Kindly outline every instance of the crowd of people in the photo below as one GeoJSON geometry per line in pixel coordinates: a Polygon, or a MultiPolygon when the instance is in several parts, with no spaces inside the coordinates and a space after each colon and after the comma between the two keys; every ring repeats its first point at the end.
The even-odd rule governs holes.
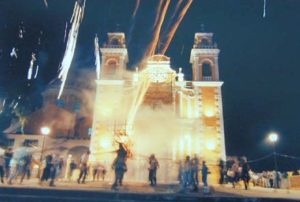
{"type": "MultiPolygon", "coordinates": [[[[55,179],[63,177],[71,181],[76,179],[77,183],[86,183],[87,176],[91,176],[92,181],[104,180],[107,170],[105,166],[99,163],[89,165],[90,154],[89,150],[85,151],[81,156],[77,163],[73,158],[68,163],[56,153],[49,154],[39,161],[33,158],[31,148],[24,145],[14,151],[9,147],[2,155],[0,152],[0,182],[10,184],[19,181],[20,185],[25,179],[29,179],[36,174],[39,178],[39,184],[43,185],[47,182],[49,186],[55,186],[55,179]]],[[[254,186],[260,186],[268,188],[282,188],[287,187],[287,181],[288,177],[286,172],[265,171],[260,173],[254,173],[250,168],[249,164],[245,158],[238,160],[230,160],[226,162],[220,160],[219,168],[220,184],[230,183],[233,188],[242,180],[245,189],[249,189],[249,183],[252,182],[254,186]]],[[[178,180],[181,186],[181,190],[197,191],[199,188],[199,174],[201,174],[201,182],[204,189],[208,189],[208,175],[211,173],[204,159],[200,161],[199,156],[195,155],[192,157],[186,156],[184,160],[179,161],[178,180]]],[[[122,144],[119,144],[119,148],[116,152],[116,157],[112,163],[112,167],[115,177],[112,185],[112,189],[118,189],[123,183],[124,176],[127,171],[127,160],[130,154],[126,147],[122,144]]],[[[148,178],[150,186],[157,186],[157,173],[160,166],[159,162],[155,155],[151,154],[148,159],[148,178]]]]}

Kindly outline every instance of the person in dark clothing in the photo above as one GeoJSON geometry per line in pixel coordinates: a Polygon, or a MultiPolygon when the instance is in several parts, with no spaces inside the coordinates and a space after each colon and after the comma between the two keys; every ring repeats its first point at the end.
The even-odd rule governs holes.
{"type": "Polygon", "coordinates": [[[156,173],[159,166],[158,160],[156,159],[154,154],[152,154],[149,158],[149,178],[150,184],[151,186],[155,186],[156,184],[156,173]]]}
{"type": "Polygon", "coordinates": [[[244,161],[242,164],[242,168],[241,177],[244,183],[245,190],[247,190],[249,186],[249,182],[250,178],[249,169],[250,171],[249,164],[246,162],[248,161],[244,161]]]}
{"type": "Polygon", "coordinates": [[[8,148],[5,152],[4,154],[5,164],[4,171],[5,169],[5,174],[6,178],[8,178],[10,174],[10,162],[13,156],[13,153],[12,148],[8,148]]]}
{"type": "Polygon", "coordinates": [[[123,144],[120,143],[119,145],[119,149],[117,152],[117,156],[113,163],[112,167],[115,171],[115,180],[112,186],[112,189],[117,189],[118,186],[122,186],[122,182],[123,180],[124,174],[127,170],[126,159],[127,161],[127,154],[128,154],[126,150],[123,145],[123,144]]]}
{"type": "Polygon", "coordinates": [[[220,175],[219,184],[223,184],[224,183],[224,179],[225,167],[225,162],[221,159],[219,163],[219,171],[220,175]]]}
{"type": "Polygon", "coordinates": [[[202,181],[204,186],[208,186],[207,180],[207,176],[209,173],[208,166],[207,168],[206,163],[204,160],[202,163],[201,175],[202,173],[202,181]]]}
{"type": "Polygon", "coordinates": [[[69,172],[68,176],[69,180],[71,180],[73,175],[74,170],[78,167],[77,166],[75,162],[73,161],[75,160],[72,160],[69,166],[69,172]]]}
{"type": "Polygon", "coordinates": [[[32,155],[31,154],[24,156],[24,158],[22,160],[22,165],[20,167],[21,171],[21,175],[20,184],[22,183],[26,175],[27,175],[27,179],[29,179],[31,174],[31,170],[29,169],[31,169],[30,165],[31,167],[32,155]]]}
{"type": "Polygon", "coordinates": [[[49,179],[52,165],[52,157],[53,159],[52,155],[47,155],[45,159],[45,168],[43,170],[42,176],[40,180],[40,184],[41,184],[45,181],[49,181],[47,180],[49,179]]]}

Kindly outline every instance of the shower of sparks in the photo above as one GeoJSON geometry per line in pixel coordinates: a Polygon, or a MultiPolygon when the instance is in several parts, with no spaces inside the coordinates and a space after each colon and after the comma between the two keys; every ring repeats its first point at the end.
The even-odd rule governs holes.
{"type": "Polygon", "coordinates": [[[82,4],[80,4],[77,0],[75,3],[73,14],[71,18],[70,23],[72,23],[72,25],[68,35],[68,38],[64,55],[60,68],[59,67],[60,71],[58,78],[62,81],[59,93],[57,98],[59,99],[61,97],[66,81],[69,69],[74,55],[80,24],[83,18],[84,14],[85,4],[85,0],[83,0],[82,4]]]}
{"type": "MultiPolygon", "coordinates": [[[[145,56],[146,58],[154,54],[158,44],[159,40],[160,33],[162,26],[163,23],[165,18],[168,7],[170,3],[170,0],[166,0],[162,10],[159,14],[158,12],[159,17],[157,23],[155,25],[154,32],[154,36],[146,52],[145,56]]],[[[160,3],[161,4],[162,0],[160,3]]]]}
{"type": "Polygon", "coordinates": [[[264,4],[263,13],[263,18],[267,17],[266,16],[266,0],[264,0],[264,4]]]}
{"type": "Polygon", "coordinates": [[[34,64],[36,60],[35,53],[32,53],[30,64],[30,66],[28,70],[27,76],[27,80],[31,80],[32,79],[32,75],[34,64]]]}
{"type": "Polygon", "coordinates": [[[165,53],[167,50],[177,30],[180,24],[188,10],[193,1],[194,0],[188,0],[187,4],[184,7],[181,11],[175,23],[171,28],[170,32],[168,33],[166,41],[163,45],[162,50],[161,49],[160,54],[165,54],[165,53]]]}
{"type": "Polygon", "coordinates": [[[95,60],[96,70],[97,78],[99,81],[100,77],[101,66],[100,55],[99,47],[98,38],[96,34],[94,41],[95,51],[94,55],[95,53],[95,60]]]}

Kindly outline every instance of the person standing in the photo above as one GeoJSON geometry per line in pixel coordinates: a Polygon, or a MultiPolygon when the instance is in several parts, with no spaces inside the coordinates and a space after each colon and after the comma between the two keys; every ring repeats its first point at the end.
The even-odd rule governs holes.
{"type": "Polygon", "coordinates": [[[5,160],[4,155],[0,155],[0,175],[2,185],[4,182],[4,174],[5,164],[5,160]]]}
{"type": "Polygon", "coordinates": [[[156,173],[159,166],[158,160],[156,158],[154,154],[152,154],[149,158],[149,178],[150,184],[151,186],[155,186],[157,182],[156,179],[157,181],[156,177],[156,173]]]}
{"type": "Polygon", "coordinates": [[[9,148],[5,151],[4,156],[5,164],[4,171],[5,169],[5,174],[6,178],[8,178],[10,174],[10,162],[13,156],[13,153],[12,148],[9,148]]]}
{"type": "Polygon", "coordinates": [[[184,166],[183,171],[184,169],[183,173],[184,171],[183,176],[183,187],[184,189],[191,185],[191,163],[190,156],[186,156],[186,158],[184,162],[184,166]]]}
{"type": "Polygon", "coordinates": [[[249,186],[249,182],[250,178],[249,169],[250,171],[249,165],[245,159],[242,163],[241,177],[244,183],[245,190],[247,190],[249,186]]]}
{"type": "Polygon", "coordinates": [[[192,178],[194,186],[197,186],[199,183],[198,177],[199,169],[199,159],[196,154],[195,154],[194,158],[191,160],[192,164],[192,178]]]}
{"type": "Polygon", "coordinates": [[[115,173],[115,180],[112,186],[112,189],[117,189],[118,186],[122,186],[122,182],[123,180],[124,174],[127,170],[127,167],[126,162],[128,153],[123,144],[119,143],[119,148],[117,151],[117,156],[114,161],[112,165],[112,169],[114,169],[115,173]]]}
{"type": "Polygon", "coordinates": [[[74,170],[77,168],[76,162],[75,164],[74,160],[72,160],[69,166],[69,169],[68,178],[71,182],[73,175],[74,170]]]}
{"type": "Polygon", "coordinates": [[[202,181],[204,186],[207,187],[208,185],[207,180],[207,176],[209,173],[209,171],[205,161],[203,161],[202,164],[201,175],[202,173],[202,181]]]}
{"type": "Polygon", "coordinates": [[[53,159],[52,155],[47,155],[44,162],[44,167],[41,179],[40,178],[40,183],[41,185],[44,181],[48,181],[48,178],[49,180],[52,164],[52,157],[53,159]]]}
{"type": "Polygon", "coordinates": [[[88,149],[81,157],[80,162],[80,172],[78,180],[77,179],[78,184],[80,184],[80,180],[82,179],[81,183],[85,183],[85,181],[88,171],[88,163],[90,152],[88,149]]]}

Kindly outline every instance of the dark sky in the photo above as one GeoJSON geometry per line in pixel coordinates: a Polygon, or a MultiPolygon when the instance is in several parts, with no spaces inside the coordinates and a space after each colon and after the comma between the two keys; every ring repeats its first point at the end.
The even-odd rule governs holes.
{"type": "MultiPolygon", "coordinates": [[[[277,131],[280,135],[280,141],[277,148],[280,153],[300,156],[299,138],[300,110],[298,105],[300,96],[299,82],[297,78],[300,73],[299,51],[300,47],[300,0],[267,0],[266,18],[262,18],[263,10],[263,0],[194,0],[175,36],[167,53],[172,59],[173,70],[182,66],[187,79],[191,79],[191,66],[189,62],[189,57],[194,38],[194,33],[201,31],[201,24],[205,24],[205,31],[214,32],[216,41],[221,51],[219,59],[220,71],[220,77],[223,82],[223,99],[225,130],[227,151],[228,155],[247,155],[251,160],[265,155],[272,151],[272,147],[264,140],[269,131],[277,131]]],[[[45,7],[43,0],[0,0],[0,85],[8,94],[13,88],[16,93],[25,93],[40,92],[48,82],[57,76],[57,69],[62,58],[65,45],[63,41],[65,24],[70,18],[73,8],[74,0],[48,0],[49,8],[45,7]],[[26,73],[29,65],[31,52],[35,49],[37,39],[42,29],[42,44],[39,50],[41,72],[32,89],[26,91],[26,73]],[[19,46],[22,58],[14,62],[9,56],[10,51],[13,46],[19,46]],[[17,38],[20,23],[23,23],[26,30],[23,41],[17,38]]],[[[96,32],[103,44],[107,32],[119,30],[126,33],[126,37],[131,39],[128,44],[130,67],[135,66],[152,37],[151,30],[154,20],[158,0],[143,0],[134,21],[131,17],[135,4],[135,0],[87,0],[85,16],[80,28],[78,43],[71,71],[75,71],[82,68],[92,69],[94,63],[93,48],[93,40],[96,32]],[[132,25],[134,31],[128,33],[132,25]]],[[[170,13],[177,1],[173,0],[170,9],[170,13]]],[[[288,164],[295,165],[290,160],[288,164]]]]}

